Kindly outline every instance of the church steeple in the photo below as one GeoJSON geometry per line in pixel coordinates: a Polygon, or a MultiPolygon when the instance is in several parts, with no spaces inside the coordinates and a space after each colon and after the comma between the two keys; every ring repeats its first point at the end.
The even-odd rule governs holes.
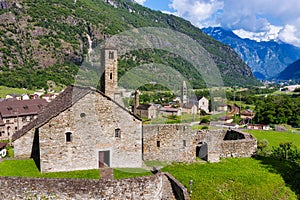
{"type": "Polygon", "coordinates": [[[101,56],[101,65],[104,69],[104,71],[101,77],[101,91],[106,95],[114,99],[114,95],[116,92],[118,85],[118,72],[117,53],[117,49],[113,47],[110,47],[106,46],[102,49],[101,56]]]}
{"type": "Polygon", "coordinates": [[[182,103],[187,103],[188,101],[187,90],[187,86],[185,81],[183,81],[182,89],[181,92],[182,92],[181,99],[182,103]]]}

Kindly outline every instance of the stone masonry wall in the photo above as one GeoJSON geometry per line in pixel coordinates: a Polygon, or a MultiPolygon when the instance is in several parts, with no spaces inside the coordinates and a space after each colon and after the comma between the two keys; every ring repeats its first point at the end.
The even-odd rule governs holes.
{"type": "Polygon", "coordinates": [[[220,157],[226,158],[229,157],[250,157],[254,155],[256,151],[257,147],[257,140],[251,135],[247,133],[244,133],[236,131],[237,132],[240,134],[243,134],[245,137],[245,139],[235,140],[228,141],[228,140],[222,142],[221,145],[220,157]]]}
{"type": "Polygon", "coordinates": [[[81,170],[86,169],[94,169],[99,167],[99,151],[109,151],[109,167],[142,167],[142,141],[141,137],[142,129],[141,121],[105,97],[98,93],[95,93],[87,95],[76,103],[72,107],[53,118],[46,124],[39,129],[40,141],[40,149],[41,171],[44,172],[81,170]],[[66,142],[66,132],[72,133],[70,142],[66,142]],[[115,136],[115,129],[120,129],[120,137],[115,136]]]}
{"type": "Polygon", "coordinates": [[[162,199],[162,187],[163,189],[162,175],[152,175],[154,176],[140,177],[131,179],[109,180],[101,181],[103,180],[73,179],[55,179],[33,178],[5,177],[0,177],[0,195],[1,199],[63,199],[67,200],[72,199],[109,199],[113,200],[126,199],[136,199],[155,200],[162,199]]]}
{"type": "Polygon", "coordinates": [[[193,133],[190,129],[189,125],[183,124],[166,124],[162,125],[143,125],[143,160],[159,160],[164,161],[187,162],[192,162],[196,160],[194,147],[193,142],[193,133]]]}
{"type": "Polygon", "coordinates": [[[35,129],[31,129],[27,134],[17,140],[13,142],[14,148],[14,157],[17,158],[30,158],[31,156],[32,149],[34,137],[35,129]]]}
{"type": "Polygon", "coordinates": [[[219,130],[210,130],[192,131],[187,124],[174,124],[170,125],[143,125],[143,160],[157,160],[173,162],[192,162],[196,161],[196,149],[206,142],[207,146],[207,161],[214,162],[218,162],[221,157],[250,157],[256,152],[256,140],[249,134],[232,130],[221,129],[219,130]],[[233,138],[235,140],[224,140],[226,135],[227,139],[233,138]],[[236,140],[234,136],[239,136],[236,140]]]}

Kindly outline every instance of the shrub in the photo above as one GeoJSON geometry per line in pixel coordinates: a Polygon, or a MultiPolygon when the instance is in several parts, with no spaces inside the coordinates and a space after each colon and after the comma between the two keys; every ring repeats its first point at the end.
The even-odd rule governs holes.
{"type": "Polygon", "coordinates": [[[263,140],[259,140],[257,146],[257,155],[266,157],[269,156],[270,156],[271,152],[270,148],[269,147],[269,143],[267,139],[261,139],[263,140]]]}
{"type": "Polygon", "coordinates": [[[296,146],[291,143],[293,142],[284,142],[279,144],[279,147],[273,147],[271,156],[274,157],[287,160],[294,161],[299,160],[300,158],[300,153],[296,146]]]}

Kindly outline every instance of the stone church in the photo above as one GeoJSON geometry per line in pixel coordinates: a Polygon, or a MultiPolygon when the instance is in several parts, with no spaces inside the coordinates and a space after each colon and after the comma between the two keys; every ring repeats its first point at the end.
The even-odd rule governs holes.
{"type": "Polygon", "coordinates": [[[106,47],[103,51],[104,56],[103,63],[105,67],[104,76],[101,81],[103,86],[100,91],[90,88],[75,86],[69,86],[39,114],[38,118],[13,135],[15,157],[20,158],[33,158],[41,172],[65,171],[94,169],[105,166],[114,167],[142,167],[142,122],[140,119],[120,105],[114,99],[114,92],[117,87],[117,53],[115,49],[106,47]]]}
{"type": "Polygon", "coordinates": [[[18,131],[13,136],[15,158],[33,158],[41,172],[68,171],[94,169],[103,167],[122,168],[141,168],[143,160],[165,160],[171,162],[195,162],[197,157],[214,162],[218,161],[220,157],[248,157],[254,154],[256,150],[256,139],[249,134],[226,130],[214,131],[192,131],[187,124],[157,125],[142,125],[141,119],[114,100],[119,98],[117,91],[117,50],[107,47],[102,50],[102,64],[105,68],[101,81],[101,91],[91,88],[76,86],[69,86],[43,109],[36,119],[18,131]]]}

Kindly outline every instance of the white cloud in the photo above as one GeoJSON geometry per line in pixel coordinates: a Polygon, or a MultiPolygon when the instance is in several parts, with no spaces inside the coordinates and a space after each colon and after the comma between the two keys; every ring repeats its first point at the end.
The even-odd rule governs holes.
{"type": "Polygon", "coordinates": [[[243,29],[233,30],[233,32],[237,35],[242,38],[248,38],[259,42],[264,41],[277,40],[279,36],[279,32],[281,31],[283,27],[270,25],[268,28],[269,30],[265,32],[255,32],[247,31],[243,29]]]}
{"type": "Polygon", "coordinates": [[[136,3],[137,1],[137,3],[142,5],[148,0],[135,0],[136,3]]]}
{"type": "Polygon", "coordinates": [[[170,8],[174,9],[177,12],[175,14],[190,21],[195,25],[200,27],[207,26],[215,26],[219,25],[225,28],[233,30],[243,30],[245,35],[249,34],[254,37],[260,37],[274,39],[275,35],[285,42],[294,43],[298,45],[298,40],[300,36],[298,33],[300,30],[300,0],[250,0],[252,1],[246,0],[171,0],[170,8]],[[282,27],[281,32],[277,28],[274,33],[274,27],[282,27]]]}
{"type": "Polygon", "coordinates": [[[292,25],[287,25],[280,31],[279,35],[279,39],[283,41],[284,42],[288,43],[293,44],[296,46],[300,47],[300,40],[299,29],[296,27],[292,25]]]}
{"type": "Polygon", "coordinates": [[[201,26],[201,21],[206,21],[211,18],[214,13],[216,13],[221,9],[223,8],[223,3],[219,1],[215,0],[173,0],[171,4],[169,6],[177,12],[174,14],[189,20],[190,21],[195,25],[201,26]]]}

